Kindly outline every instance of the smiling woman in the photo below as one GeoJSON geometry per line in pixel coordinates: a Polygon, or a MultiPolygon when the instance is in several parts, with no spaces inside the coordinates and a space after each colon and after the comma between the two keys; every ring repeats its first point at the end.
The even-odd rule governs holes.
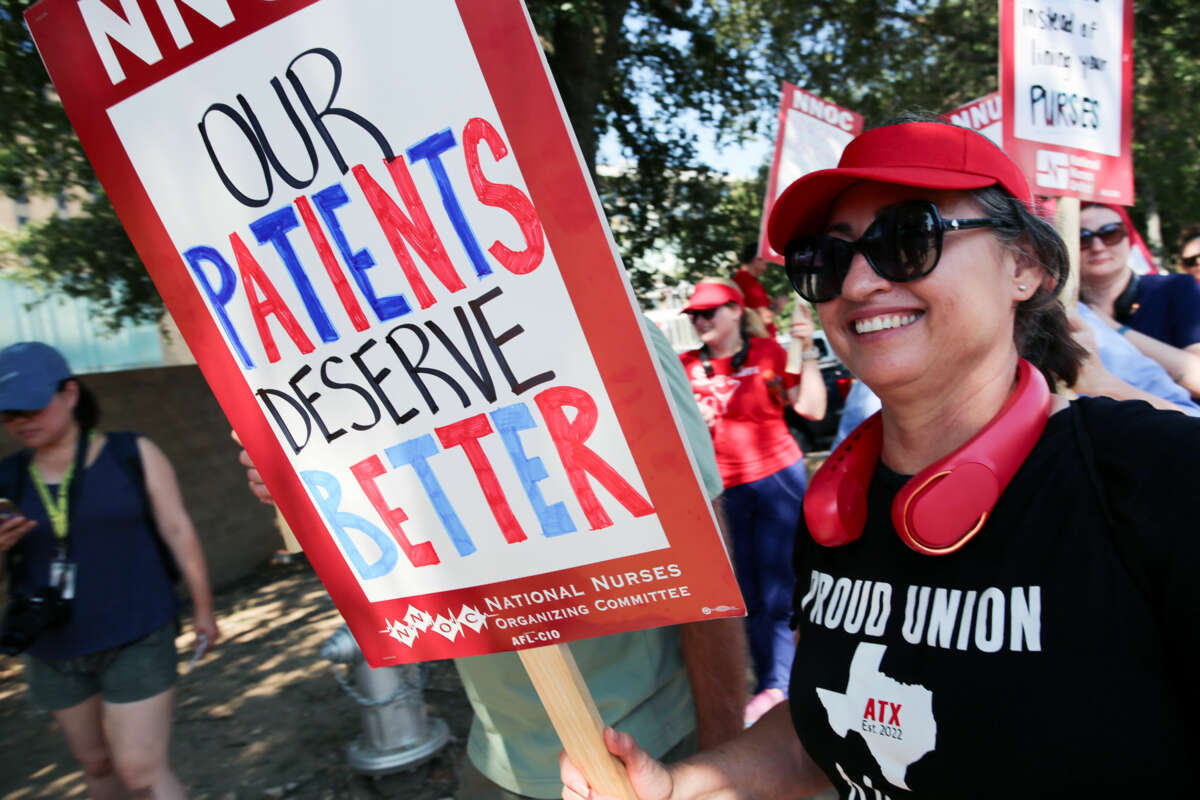
{"type": "Polygon", "coordinates": [[[1113,321],[1114,326],[1123,326],[1170,345],[1200,355],[1200,284],[1184,275],[1168,274],[1137,275],[1129,264],[1131,245],[1125,217],[1114,207],[1090,203],[1082,208],[1080,218],[1081,280],[1080,295],[1094,310],[1113,321]]]}
{"type": "MultiPolygon", "coordinates": [[[[1197,739],[1190,721],[1200,704],[1185,654],[1200,646],[1195,610],[1200,601],[1200,544],[1191,533],[1200,502],[1193,488],[1200,422],[1138,402],[1052,396],[1047,383],[1073,383],[1085,353],[1074,341],[1056,293],[1066,272],[1066,245],[1034,211],[1030,189],[1019,169],[987,139],[967,129],[928,120],[906,120],[865,132],[847,146],[838,168],[805,175],[780,195],[767,226],[798,293],[814,301],[832,348],[883,404],[833,452],[809,484],[795,556],[797,643],[787,700],[734,742],[667,768],[647,758],[626,735],[606,739],[643,798],[806,796],[834,783],[842,797],[881,795],[914,797],[1117,796],[1169,793],[1187,786],[1197,739]],[[1073,695],[1106,697],[1106,714],[1089,721],[1087,737],[1063,736],[1057,702],[1066,686],[1073,695]],[[978,710],[985,697],[988,711],[984,726],[978,710]]],[[[567,760],[562,771],[568,800],[589,796],[583,776],[567,760]]]]}

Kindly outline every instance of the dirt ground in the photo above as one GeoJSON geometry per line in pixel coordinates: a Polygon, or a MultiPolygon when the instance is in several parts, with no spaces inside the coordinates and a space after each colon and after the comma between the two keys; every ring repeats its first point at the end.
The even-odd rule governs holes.
{"type": "MultiPolygon", "coordinates": [[[[223,639],[189,674],[181,674],[172,746],[172,764],[194,799],[247,800],[260,798],[440,800],[454,795],[455,765],[464,749],[471,713],[456,672],[450,661],[429,663],[424,697],[430,717],[439,717],[448,725],[452,739],[439,754],[409,771],[374,779],[359,776],[347,765],[346,746],[364,729],[359,706],[339,687],[330,662],[319,658],[320,647],[342,621],[311,568],[304,561],[263,567],[255,576],[215,597],[223,639]]],[[[50,715],[36,711],[28,702],[20,661],[0,655],[0,799],[85,798],[84,781],[50,715]]],[[[182,669],[190,655],[190,633],[177,639],[182,669]]]]}

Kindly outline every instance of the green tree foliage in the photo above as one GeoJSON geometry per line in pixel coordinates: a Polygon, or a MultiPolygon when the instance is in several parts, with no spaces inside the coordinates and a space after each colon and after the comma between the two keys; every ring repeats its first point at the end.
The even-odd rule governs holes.
{"type": "Polygon", "coordinates": [[[735,255],[744,239],[756,238],[764,183],[732,181],[699,161],[696,134],[701,128],[716,131],[718,144],[738,142],[749,136],[772,136],[765,121],[778,96],[779,81],[763,69],[764,16],[771,3],[702,0],[691,4],[667,0],[529,0],[528,6],[588,166],[597,179],[598,189],[636,288],[645,289],[655,280],[653,255],[665,248],[677,255],[686,276],[727,272],[736,264],[735,255]],[[606,135],[626,162],[616,174],[607,171],[595,176],[596,155],[606,135]]]}
{"type": "Polygon", "coordinates": [[[78,213],[67,217],[53,217],[33,225],[14,238],[7,249],[16,274],[35,286],[43,287],[68,296],[89,299],[93,310],[101,321],[115,328],[123,322],[157,322],[162,314],[162,302],[107,198],[101,192],[88,198],[78,213]]]}
{"type": "Polygon", "coordinates": [[[64,186],[77,186],[87,189],[95,188],[96,180],[55,93],[21,18],[21,14],[30,3],[26,0],[0,0],[0,123],[0,190],[12,197],[40,195],[55,196],[64,186]]]}
{"type": "Polygon", "coordinates": [[[794,44],[789,48],[772,49],[768,54],[772,70],[809,91],[864,114],[870,127],[904,111],[923,110],[939,114],[998,89],[998,3],[994,0],[915,0],[911,2],[872,0],[815,0],[803,4],[795,3],[775,16],[772,37],[779,40],[790,34],[794,44]]]}
{"type": "Polygon", "coordinates": [[[63,196],[67,193],[83,199],[78,214],[31,224],[0,242],[0,266],[49,292],[89,298],[104,321],[115,327],[123,321],[156,321],[162,314],[162,303],[97,180],[51,84],[20,16],[30,3],[23,0],[0,0],[0,145],[0,192],[17,199],[39,196],[63,196]]]}

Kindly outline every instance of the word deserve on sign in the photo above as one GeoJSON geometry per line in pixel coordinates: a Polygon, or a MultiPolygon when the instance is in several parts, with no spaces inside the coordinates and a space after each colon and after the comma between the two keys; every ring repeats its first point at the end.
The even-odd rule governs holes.
{"type": "Polygon", "coordinates": [[[732,571],[649,350],[641,319],[524,8],[518,0],[412,2],[316,0],[42,0],[25,17],[86,151],[204,374],[372,666],[485,653],[743,612],[732,571]]]}
{"type": "Polygon", "coordinates": [[[1048,196],[1065,196],[1131,206],[1134,202],[1132,160],[1133,0],[1001,0],[1001,79],[1003,148],[1024,170],[1036,193],[1048,196]]]}

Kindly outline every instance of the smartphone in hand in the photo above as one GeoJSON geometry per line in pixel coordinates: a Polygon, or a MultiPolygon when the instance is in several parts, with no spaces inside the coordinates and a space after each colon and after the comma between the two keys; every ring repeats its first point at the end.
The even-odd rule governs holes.
{"type": "Polygon", "coordinates": [[[22,516],[21,512],[13,502],[5,498],[0,498],[0,523],[9,519],[22,516]]]}

